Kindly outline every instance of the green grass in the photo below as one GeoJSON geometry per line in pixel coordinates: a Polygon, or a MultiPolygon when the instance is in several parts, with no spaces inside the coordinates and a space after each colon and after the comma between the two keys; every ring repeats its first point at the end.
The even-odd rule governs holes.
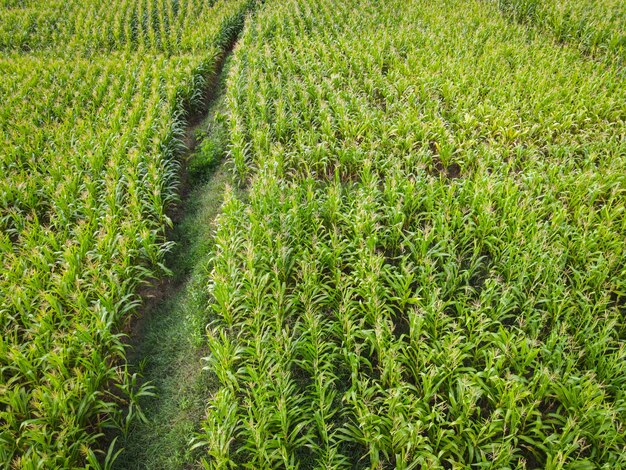
{"type": "Polygon", "coordinates": [[[223,82],[228,70],[228,62],[221,74],[220,86],[213,98],[208,115],[194,130],[200,139],[187,164],[194,170],[191,190],[180,204],[182,218],[175,222],[171,238],[177,245],[168,257],[168,265],[174,274],[163,287],[164,292],[158,292],[158,301],[143,309],[141,322],[137,329],[129,362],[135,367],[141,367],[144,379],[153,386],[155,395],[140,402],[147,421],[137,423],[121,444],[125,449],[116,462],[116,469],[160,469],[191,468],[199,454],[190,450],[190,443],[198,430],[208,394],[217,385],[204,368],[203,358],[207,352],[203,339],[205,327],[210,318],[207,310],[208,296],[205,281],[212,264],[214,220],[221,207],[225,187],[231,183],[232,175],[221,163],[225,152],[223,113],[225,111],[223,82]],[[211,147],[211,158],[207,163],[206,150],[211,147]]]}

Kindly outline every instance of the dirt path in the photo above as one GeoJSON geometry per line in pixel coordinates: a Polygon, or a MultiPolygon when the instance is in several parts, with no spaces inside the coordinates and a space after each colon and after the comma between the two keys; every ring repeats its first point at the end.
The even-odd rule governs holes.
{"type": "Polygon", "coordinates": [[[225,186],[230,182],[231,174],[222,160],[225,152],[225,125],[223,121],[225,83],[231,55],[227,55],[211,95],[211,105],[205,118],[190,128],[187,142],[191,149],[188,156],[182,201],[174,216],[174,227],[170,238],[177,244],[168,258],[168,266],[173,272],[173,276],[148,290],[140,321],[134,326],[128,358],[132,367],[143,370],[144,379],[154,386],[155,397],[145,399],[140,403],[147,422],[135,424],[126,438],[120,437],[120,445],[125,449],[115,462],[115,469],[164,469],[197,468],[197,456],[190,451],[190,442],[205,412],[205,403],[213,385],[201,359],[206,355],[204,336],[205,326],[209,322],[208,299],[206,284],[211,267],[214,220],[220,209],[225,186]]]}

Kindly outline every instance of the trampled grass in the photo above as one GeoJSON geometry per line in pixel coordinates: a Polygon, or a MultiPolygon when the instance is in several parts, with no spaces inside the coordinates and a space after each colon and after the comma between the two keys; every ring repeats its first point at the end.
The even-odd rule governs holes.
{"type": "Polygon", "coordinates": [[[504,18],[496,4],[482,1],[285,0],[266,3],[237,46],[229,87],[230,153],[249,198],[227,197],[216,236],[216,258],[210,286],[218,319],[209,326],[207,367],[222,385],[210,398],[204,430],[195,444],[207,449],[206,468],[618,468],[626,466],[626,345],[625,341],[626,255],[626,91],[623,68],[581,55],[576,44],[561,45],[504,18]]]}
{"type": "Polygon", "coordinates": [[[142,409],[147,419],[143,422],[136,421],[128,434],[119,438],[124,449],[113,467],[118,470],[197,468],[199,457],[203,455],[202,449],[191,449],[189,443],[198,429],[204,414],[207,396],[215,385],[209,373],[203,369],[203,358],[206,354],[205,328],[211,314],[206,308],[209,296],[205,283],[212,264],[212,244],[215,217],[220,212],[225,186],[232,184],[233,174],[225,165],[220,165],[225,153],[225,104],[224,95],[228,64],[227,58],[211,95],[211,104],[205,119],[187,132],[199,138],[192,152],[185,157],[192,182],[187,185],[190,191],[178,205],[185,208],[184,212],[179,212],[170,237],[177,245],[166,257],[167,265],[173,270],[173,276],[156,289],[156,298],[142,308],[142,316],[128,359],[133,366],[142,365],[142,381],[149,381],[155,388],[156,396],[146,397],[141,401],[142,409]]]}
{"type": "Polygon", "coordinates": [[[136,388],[137,377],[124,366],[125,349],[120,331],[124,318],[140,303],[135,288],[153,275],[166,271],[162,260],[170,244],[165,238],[168,206],[177,198],[178,160],[186,117],[203,106],[207,80],[213,79],[217,59],[233,41],[251,1],[239,0],[210,2],[191,0],[183,2],[157,1],[131,2],[3,2],[0,11],[0,130],[0,465],[4,468],[68,468],[110,466],[113,450],[105,461],[97,456],[103,429],[112,426],[128,431],[132,418],[141,416],[136,400],[150,392],[149,387],[136,388]]]}

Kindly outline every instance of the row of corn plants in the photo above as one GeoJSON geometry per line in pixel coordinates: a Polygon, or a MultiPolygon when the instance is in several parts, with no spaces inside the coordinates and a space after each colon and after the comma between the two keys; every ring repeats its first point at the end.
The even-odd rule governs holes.
{"type": "Polygon", "coordinates": [[[207,329],[207,368],[221,384],[209,398],[207,417],[194,445],[206,449],[205,468],[621,468],[626,466],[626,92],[624,70],[615,65],[598,66],[573,47],[563,47],[500,15],[497,4],[475,0],[388,0],[277,0],[268,2],[246,29],[236,50],[228,87],[230,156],[248,196],[228,192],[216,233],[215,265],[209,282],[214,319],[207,329]]]}
{"type": "Polygon", "coordinates": [[[626,57],[626,7],[622,0],[607,0],[600,2],[593,0],[497,0],[500,10],[514,19],[523,23],[537,26],[549,32],[557,41],[577,44],[582,52],[596,56],[619,60],[623,62],[626,57]]]}
{"type": "Polygon", "coordinates": [[[143,416],[137,406],[139,396],[151,393],[149,386],[136,387],[137,377],[124,365],[125,349],[121,326],[139,302],[137,287],[156,274],[168,271],[162,263],[169,246],[164,234],[169,221],[165,211],[177,198],[179,155],[184,146],[182,139],[187,116],[204,106],[206,83],[215,75],[218,59],[233,41],[251,0],[205,2],[201,0],[118,2],[5,2],[0,10],[3,31],[22,27],[4,20],[27,21],[31,13],[21,15],[19,10],[27,9],[49,19],[25,28],[30,48],[4,42],[0,63],[0,332],[0,468],[92,468],[110,464],[115,454],[111,446],[107,455],[99,448],[104,429],[113,427],[128,431],[132,419],[143,416]],[[100,55],[93,54],[92,44],[103,45],[100,55]]]}
{"type": "Polygon", "coordinates": [[[181,55],[185,53],[198,53],[211,46],[211,30],[215,24],[213,6],[217,0],[200,1],[194,0],[175,1],[171,0],[116,0],[114,5],[104,2],[91,2],[87,9],[82,1],[55,1],[28,4],[20,7],[6,7],[0,11],[0,50],[17,50],[30,52],[42,50],[69,51],[92,55],[105,51],[150,51],[168,55],[181,55]]]}

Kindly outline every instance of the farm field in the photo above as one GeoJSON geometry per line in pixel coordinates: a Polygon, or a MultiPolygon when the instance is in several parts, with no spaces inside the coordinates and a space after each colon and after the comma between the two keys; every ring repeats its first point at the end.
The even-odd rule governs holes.
{"type": "Polygon", "coordinates": [[[207,81],[211,79],[218,60],[233,40],[251,2],[240,0],[210,2],[194,0],[183,2],[4,2],[0,11],[0,76],[0,144],[0,395],[0,467],[5,468],[74,468],[81,465],[95,466],[103,430],[112,426],[126,430],[137,413],[137,397],[151,393],[148,386],[136,387],[137,376],[124,366],[125,351],[121,330],[125,318],[138,304],[137,287],[150,277],[164,271],[163,257],[169,245],[164,233],[169,221],[165,211],[177,198],[178,156],[184,147],[183,136],[186,117],[202,107],[207,81]]]}
{"type": "Polygon", "coordinates": [[[290,0],[265,6],[238,43],[229,84],[231,156],[242,182],[248,186],[248,200],[228,197],[217,228],[215,268],[211,280],[216,318],[210,326],[208,366],[222,384],[210,398],[203,438],[209,468],[536,468],[619,468],[626,465],[625,239],[626,87],[623,67],[593,61],[571,44],[562,45],[503,16],[495,3],[476,1],[367,1],[290,0]]]}
{"type": "Polygon", "coordinates": [[[541,0],[223,0],[61,1],[0,0],[0,466],[14,469],[117,468],[551,468],[626,468],[626,67],[626,5],[619,1],[541,0]],[[179,290],[163,288],[155,307],[139,308],[150,296],[149,281],[169,276],[179,290]],[[236,41],[214,93],[225,55],[236,41]],[[132,318],[143,315],[143,328],[132,328],[132,318]],[[207,119],[190,128],[209,109],[207,119]]]}
{"type": "Polygon", "coordinates": [[[497,0],[501,10],[515,19],[544,29],[560,42],[568,42],[576,45],[584,52],[595,56],[623,62],[626,57],[626,10],[621,0],[609,0],[598,2],[591,0],[497,0]]]}

